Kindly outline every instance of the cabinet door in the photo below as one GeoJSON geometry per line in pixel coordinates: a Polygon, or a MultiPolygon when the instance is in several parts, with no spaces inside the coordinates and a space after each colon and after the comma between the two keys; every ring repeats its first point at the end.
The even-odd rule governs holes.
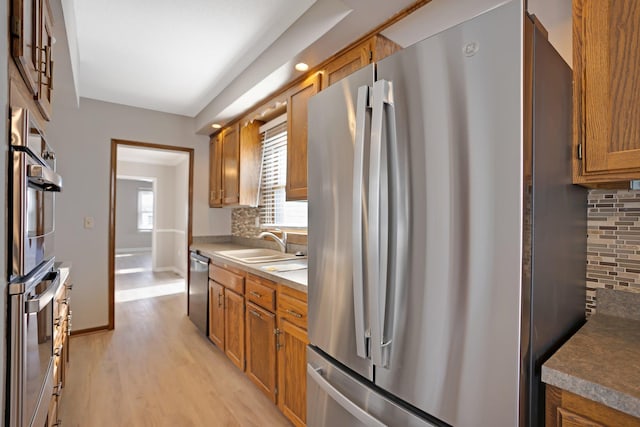
{"type": "Polygon", "coordinates": [[[13,56],[21,75],[32,95],[38,96],[38,75],[40,55],[39,51],[41,19],[41,12],[42,0],[13,0],[11,4],[11,31],[12,43],[11,47],[13,56]]]}
{"type": "Polygon", "coordinates": [[[286,200],[307,200],[307,123],[308,99],[319,91],[321,82],[319,73],[308,78],[289,95],[287,107],[288,132],[287,149],[287,167],[286,200]]]}
{"type": "Polygon", "coordinates": [[[258,387],[264,393],[275,403],[276,401],[276,339],[275,332],[276,324],[275,315],[250,302],[247,302],[246,317],[246,331],[247,335],[246,342],[246,373],[249,377],[258,387]]]}
{"type": "Polygon", "coordinates": [[[227,356],[237,367],[244,371],[245,369],[245,341],[244,302],[243,296],[237,294],[229,289],[225,289],[224,295],[225,307],[224,311],[225,315],[224,326],[225,336],[224,334],[225,348],[225,352],[227,356]]]}
{"type": "Polygon", "coordinates": [[[209,203],[210,207],[222,207],[222,134],[220,133],[216,136],[211,138],[210,147],[210,192],[209,203]]]}
{"type": "Polygon", "coordinates": [[[38,82],[39,88],[37,96],[35,98],[39,109],[46,120],[50,120],[52,113],[53,81],[53,67],[54,63],[52,59],[53,38],[54,40],[51,10],[48,0],[43,0],[41,9],[41,22],[39,58],[39,78],[38,82]]]}
{"type": "Polygon", "coordinates": [[[238,124],[224,130],[222,149],[222,200],[225,205],[239,204],[239,175],[240,165],[239,161],[240,157],[239,137],[238,124]]]}
{"type": "Polygon", "coordinates": [[[640,87],[637,83],[637,77],[640,73],[640,3],[636,0],[600,0],[596,1],[576,0],[574,4],[574,73],[575,87],[574,100],[575,116],[574,129],[578,144],[583,143],[583,160],[577,163],[578,173],[574,170],[574,179],[578,182],[599,182],[640,179],[640,87]],[[581,180],[579,174],[586,178],[581,180]]]}
{"type": "Polygon", "coordinates": [[[306,347],[308,343],[307,332],[284,319],[279,318],[279,334],[277,338],[279,383],[278,390],[278,406],[285,416],[296,426],[305,426],[306,420],[306,347]]]}
{"type": "Polygon", "coordinates": [[[217,283],[209,279],[209,337],[212,342],[222,350],[224,350],[225,315],[224,310],[224,287],[217,283]]]}
{"type": "Polygon", "coordinates": [[[329,86],[349,75],[370,63],[372,59],[373,53],[371,40],[368,40],[339,56],[330,62],[325,69],[326,77],[323,83],[325,87],[329,86]]]}
{"type": "Polygon", "coordinates": [[[261,144],[261,139],[259,130],[260,126],[263,122],[257,121],[243,125],[240,131],[240,152],[239,175],[239,204],[245,206],[258,206],[258,194],[260,178],[262,157],[261,144]]]}

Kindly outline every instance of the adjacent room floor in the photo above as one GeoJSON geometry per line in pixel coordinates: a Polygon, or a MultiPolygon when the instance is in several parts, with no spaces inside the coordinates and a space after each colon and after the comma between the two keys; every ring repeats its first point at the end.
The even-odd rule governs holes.
{"type": "MultiPolygon", "coordinates": [[[[288,422],[271,402],[228,360],[224,354],[202,335],[186,316],[186,297],[183,280],[181,291],[163,295],[150,293],[145,298],[140,291],[134,299],[127,291],[171,286],[178,287],[175,273],[152,273],[148,270],[122,275],[127,277],[120,281],[116,289],[125,292],[115,306],[115,330],[74,337],[70,341],[71,360],[62,397],[60,414],[65,426],[101,427],[108,426],[290,426],[288,422]]],[[[141,268],[131,258],[123,268],[141,268]]]]}

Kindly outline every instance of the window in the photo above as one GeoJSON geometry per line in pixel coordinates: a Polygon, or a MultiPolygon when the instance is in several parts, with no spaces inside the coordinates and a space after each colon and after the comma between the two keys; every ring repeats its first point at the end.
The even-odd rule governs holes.
{"type": "Polygon", "coordinates": [[[138,231],[151,231],[153,228],[153,218],[154,212],[153,208],[154,202],[154,195],[152,190],[148,189],[138,189],[138,231]]]}
{"type": "Polygon", "coordinates": [[[262,168],[260,180],[260,226],[275,227],[307,227],[307,201],[286,202],[287,147],[287,131],[286,114],[269,122],[261,127],[262,149],[262,168]]]}

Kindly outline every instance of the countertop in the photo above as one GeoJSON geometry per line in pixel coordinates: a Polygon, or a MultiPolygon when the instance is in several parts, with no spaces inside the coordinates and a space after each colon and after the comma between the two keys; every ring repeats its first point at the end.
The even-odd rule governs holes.
{"type": "Polygon", "coordinates": [[[60,274],[60,282],[63,286],[64,285],[70,275],[71,263],[65,262],[57,262],[54,264],[54,268],[58,269],[58,270],[60,274]]]}
{"type": "Polygon", "coordinates": [[[542,382],[549,384],[636,417],[640,418],[640,320],[619,317],[601,313],[599,308],[597,314],[593,315],[582,328],[561,347],[542,367],[542,382]]]}
{"type": "MultiPolygon", "coordinates": [[[[217,254],[221,251],[247,249],[253,249],[251,247],[228,242],[222,243],[195,243],[191,245],[190,249],[195,250],[217,263],[223,264],[245,270],[251,273],[275,282],[280,283],[302,292],[307,293],[307,286],[308,280],[307,273],[307,269],[284,272],[278,272],[266,271],[260,267],[276,264],[275,262],[259,263],[242,263],[217,254]]],[[[285,265],[291,263],[302,263],[307,264],[307,258],[303,257],[287,261],[278,261],[277,265],[285,265]]]]}

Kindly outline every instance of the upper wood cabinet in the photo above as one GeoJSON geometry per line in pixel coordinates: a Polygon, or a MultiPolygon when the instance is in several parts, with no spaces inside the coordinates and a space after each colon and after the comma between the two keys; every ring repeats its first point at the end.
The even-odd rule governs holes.
{"type": "Polygon", "coordinates": [[[307,200],[307,123],[308,119],[307,115],[309,98],[319,92],[321,81],[321,73],[316,73],[306,79],[300,84],[292,89],[288,95],[287,108],[287,163],[286,200],[307,200]]]}
{"type": "Polygon", "coordinates": [[[40,67],[38,85],[38,92],[35,98],[39,109],[46,120],[50,120],[52,113],[53,83],[54,63],[52,57],[53,42],[54,38],[53,31],[52,13],[48,1],[44,0],[42,6],[42,16],[40,38],[40,67]]]}
{"type": "Polygon", "coordinates": [[[261,145],[259,131],[260,122],[258,121],[241,126],[237,123],[224,129],[216,136],[211,138],[210,151],[210,207],[235,206],[257,206],[261,155],[261,145]]]}
{"type": "Polygon", "coordinates": [[[640,179],[640,85],[637,80],[640,73],[640,3],[636,0],[573,0],[574,42],[574,140],[575,158],[573,166],[574,182],[586,185],[640,179]]]}
{"type": "Polygon", "coordinates": [[[223,134],[222,132],[217,135],[212,137],[210,143],[210,182],[209,205],[213,208],[223,206],[222,195],[222,150],[223,134]]]}
{"type": "Polygon", "coordinates": [[[11,51],[17,67],[26,87],[26,91],[36,103],[44,119],[50,121],[52,110],[51,104],[53,92],[53,62],[52,58],[53,28],[52,14],[48,0],[13,0],[11,15],[11,51]]]}
{"type": "Polygon", "coordinates": [[[323,87],[327,87],[365,66],[373,62],[376,62],[393,53],[401,49],[400,46],[381,35],[375,35],[356,46],[337,56],[328,63],[325,68],[325,77],[323,80],[323,87]]]}

